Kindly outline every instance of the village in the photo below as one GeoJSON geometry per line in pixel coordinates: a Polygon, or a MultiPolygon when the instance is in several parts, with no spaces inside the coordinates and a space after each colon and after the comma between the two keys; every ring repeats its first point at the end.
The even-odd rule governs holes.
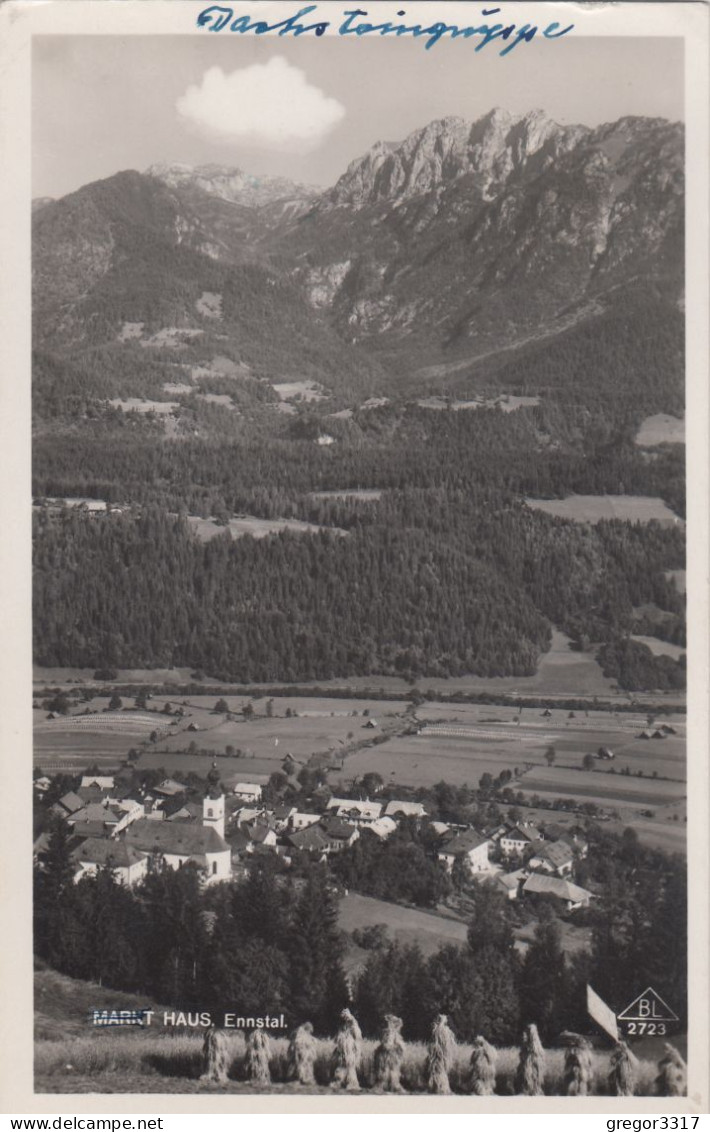
{"type": "MultiPolygon", "coordinates": [[[[236,781],[226,793],[215,761],[201,789],[168,777],[151,786],[131,786],[131,774],[123,769],[115,775],[84,773],[77,788],[66,792],[48,808],[50,820],[34,842],[34,857],[40,868],[49,843],[51,818],[63,820],[70,831],[74,882],[108,868],[120,883],[133,888],[152,870],[163,867],[197,869],[205,886],[243,877],[252,863],[269,857],[283,869],[304,858],[323,862],[353,847],[361,839],[385,842],[405,823],[420,830],[440,869],[459,883],[491,881],[508,900],[524,900],[530,896],[545,896],[567,912],[588,907],[593,894],[575,881],[578,864],[587,858],[588,842],[580,825],[535,824],[528,820],[502,821],[486,829],[432,819],[423,803],[405,799],[334,796],[326,785],[316,790],[308,808],[300,808],[297,781],[281,801],[268,800],[274,790],[256,781],[236,781]]],[[[43,775],[34,781],[38,802],[52,787],[52,779],[43,775]]]]}

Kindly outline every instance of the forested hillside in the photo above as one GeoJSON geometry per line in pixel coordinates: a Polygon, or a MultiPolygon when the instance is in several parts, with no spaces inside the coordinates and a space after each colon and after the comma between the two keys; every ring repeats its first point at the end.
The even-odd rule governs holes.
{"type": "Polygon", "coordinates": [[[35,650],[41,664],[103,666],[193,665],[216,677],[253,681],[289,681],[373,673],[408,675],[529,675],[557,625],[581,648],[600,649],[605,670],[627,688],[682,686],[684,666],[630,639],[635,632],[684,645],[683,599],[665,573],[684,568],[685,469],[681,443],[638,444],[638,427],[652,414],[682,415],[684,404],[682,279],[682,138],[680,126],[633,118],[594,130],[494,112],[473,125],[447,118],[356,161],[329,193],[268,184],[264,203],[241,170],[168,168],[118,174],[36,210],[34,224],[34,473],[35,527],[35,650]],[[572,496],[617,497],[654,501],[656,521],[561,519],[531,509],[535,502],[572,496]],[[301,519],[322,530],[233,539],[226,528],[243,515],[269,520],[301,519]],[[115,512],[90,517],[69,513],[74,498],[107,501],[115,512]],[[198,519],[215,519],[224,534],[204,543],[196,535],[198,519]]]}

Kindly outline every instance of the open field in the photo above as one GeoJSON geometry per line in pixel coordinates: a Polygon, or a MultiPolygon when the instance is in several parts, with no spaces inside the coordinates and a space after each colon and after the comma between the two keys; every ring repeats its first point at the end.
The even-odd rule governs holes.
{"type": "Polygon", "coordinates": [[[526,498],[527,506],[554,516],[582,523],[595,523],[601,520],[617,519],[632,522],[646,523],[655,520],[665,525],[683,524],[683,520],[674,514],[660,498],[654,497],[623,495],[610,496],[571,495],[563,499],[540,499],[526,498]]]}
{"type": "Polygon", "coordinates": [[[354,489],[338,491],[339,490],[310,492],[308,498],[317,499],[350,499],[360,502],[369,502],[378,501],[382,495],[382,491],[378,489],[354,489]]]}
{"type": "Polygon", "coordinates": [[[230,395],[226,394],[202,393],[195,394],[198,399],[210,404],[220,405],[231,411],[237,411],[230,395]]]}
{"type": "MultiPolygon", "coordinates": [[[[560,933],[562,950],[568,955],[572,955],[591,950],[592,946],[592,928],[580,926],[566,920],[558,922],[560,933]]],[[[539,921],[533,919],[524,926],[515,930],[516,943],[518,950],[525,951],[534,940],[535,934],[539,921]]]]}
{"type": "MultiPolygon", "coordinates": [[[[653,793],[665,786],[671,800],[683,795],[685,790],[685,742],[681,734],[657,740],[638,739],[639,732],[624,721],[615,726],[608,720],[539,719],[519,724],[503,721],[497,713],[478,709],[475,720],[473,712],[459,712],[459,721],[450,725],[440,722],[426,723],[419,734],[396,736],[379,746],[355,752],[346,759],[346,771],[353,776],[377,770],[388,782],[430,786],[442,780],[459,785],[466,783],[476,786],[483,772],[498,776],[503,769],[518,769],[523,775],[517,787],[527,792],[552,789],[557,796],[567,792],[563,787],[563,772],[573,775],[574,792],[588,796],[587,781],[594,774],[595,783],[601,779],[601,771],[581,772],[583,757],[603,746],[611,748],[616,756],[613,765],[617,774],[606,774],[609,763],[597,764],[604,767],[604,794],[608,794],[607,803],[625,798],[632,783],[640,783],[636,772],[643,770],[645,788],[654,772],[661,778],[673,779],[671,783],[654,782],[653,793]],[[556,763],[552,770],[552,785],[531,785],[532,767],[548,770],[544,752],[553,745],[556,752],[556,763]],[[632,777],[619,774],[627,765],[632,777]],[[485,722],[489,719],[501,719],[497,722],[485,722]],[[468,722],[460,720],[468,714],[468,722]]],[[[419,711],[426,716],[443,705],[424,705],[419,711]]],[[[637,725],[645,726],[645,720],[636,720],[637,725]]]]}
{"type": "Polygon", "coordinates": [[[325,530],[342,537],[349,533],[343,529],[334,527],[323,527],[294,519],[279,519],[269,520],[251,516],[242,516],[230,519],[228,523],[219,524],[215,519],[189,515],[186,520],[202,542],[208,541],[228,531],[234,539],[248,535],[258,538],[288,530],[293,533],[302,534],[314,534],[325,530]]]}
{"type": "Polygon", "coordinates": [[[655,656],[667,655],[676,661],[687,652],[686,648],[682,646],[676,645],[658,638],[640,635],[632,635],[631,639],[639,643],[646,645],[655,656]]]}
{"type": "Polygon", "coordinates": [[[255,716],[247,721],[240,714],[250,697],[228,694],[224,697],[233,718],[214,712],[217,696],[153,696],[149,701],[149,711],[106,711],[107,697],[95,697],[72,708],[69,715],[47,720],[47,712],[39,708],[34,710],[35,764],[46,770],[53,768],[83,767],[92,761],[120,764],[131,747],[138,747],[155,731],[159,732],[157,743],[146,750],[140,765],[187,770],[209,770],[212,756],[180,754],[193,742],[200,748],[223,753],[229,745],[242,752],[242,757],[219,762],[223,775],[272,774],[290,751],[297,761],[306,762],[312,754],[332,751],[339,758],[347,747],[367,741],[383,730],[401,727],[400,718],[409,705],[404,701],[379,702],[371,700],[287,697],[273,699],[273,717],[266,717],[266,699],[252,700],[255,716]],[[184,716],[164,715],[165,704],[184,710],[184,716]],[[376,729],[367,728],[368,718],[379,721],[376,729]]]}
{"type": "Polygon", "coordinates": [[[519,396],[510,394],[493,398],[466,400],[447,399],[437,396],[431,396],[419,399],[416,403],[419,407],[436,411],[447,410],[456,411],[498,407],[505,412],[512,412],[521,408],[537,406],[540,402],[539,396],[519,396]]]}
{"type": "Polygon", "coordinates": [[[111,399],[109,402],[114,408],[118,408],[125,412],[135,411],[141,413],[145,413],[154,412],[158,414],[171,414],[176,410],[180,408],[179,402],[165,401],[158,401],[133,397],[124,399],[111,399]]]}
{"type": "Polygon", "coordinates": [[[573,797],[582,801],[591,801],[601,805],[647,805],[662,806],[684,800],[686,795],[685,782],[671,782],[628,775],[612,774],[607,771],[584,771],[555,766],[536,768],[524,777],[521,784],[526,792],[551,795],[555,797],[573,797]]]}
{"type": "Polygon", "coordinates": [[[673,716],[674,734],[658,739],[639,738],[648,721],[644,715],[590,711],[573,713],[554,708],[547,717],[540,709],[513,706],[423,703],[413,719],[408,702],[274,696],[269,718],[265,699],[252,700],[255,716],[246,720],[241,714],[248,698],[226,693],[229,715],[214,713],[215,696],[152,696],[148,711],[105,711],[106,696],[78,704],[73,714],[48,721],[44,710],[35,710],[35,763],[45,770],[81,768],[92,762],[119,765],[131,747],[140,747],[154,730],[158,741],[143,750],[141,766],[207,773],[213,752],[221,754],[220,769],[224,780],[265,776],[280,768],[287,753],[303,764],[315,753],[329,753],[344,766],[329,773],[330,785],[347,784],[369,771],[378,771],[389,784],[429,787],[440,781],[476,786],[484,772],[496,776],[504,769],[520,772],[517,788],[526,792],[596,801],[609,807],[679,803],[685,794],[685,721],[673,716]],[[584,756],[606,746],[616,754],[613,764],[597,762],[593,772],[581,770],[584,756]],[[556,764],[548,769],[544,753],[550,745],[556,749],[556,764]],[[166,703],[185,712],[180,718],[163,714],[166,703]],[[370,745],[372,738],[388,734],[386,741],[370,745]],[[420,733],[403,733],[413,722],[420,733]],[[240,754],[225,757],[227,746],[240,754]]]}
{"type": "MultiPolygon", "coordinates": [[[[403,945],[418,944],[425,955],[430,955],[445,943],[466,943],[467,925],[461,921],[416,908],[411,908],[355,893],[349,893],[339,904],[339,928],[350,933],[356,928],[379,924],[383,924],[387,927],[390,937],[403,945]]],[[[368,953],[360,952],[366,958],[368,953]]]]}
{"type": "Polygon", "coordinates": [[[106,700],[96,700],[90,705],[81,705],[81,714],[62,716],[47,721],[47,713],[41,709],[33,710],[33,728],[34,764],[41,766],[45,772],[82,768],[94,762],[112,767],[121,764],[131,747],[136,747],[155,730],[166,735],[168,727],[165,717],[140,712],[102,712],[106,705],[106,700]],[[90,707],[90,715],[83,715],[84,706],[90,707]]]}
{"type": "Polygon", "coordinates": [[[193,380],[198,381],[216,376],[237,379],[248,377],[251,373],[250,367],[244,362],[237,363],[225,356],[215,356],[207,363],[190,367],[190,375],[193,380]]]}
{"type": "Polygon", "coordinates": [[[302,381],[284,382],[273,384],[274,389],[281,400],[289,400],[297,398],[304,401],[311,402],[319,401],[324,399],[324,394],[315,382],[311,379],[302,381]]]}
{"type": "Polygon", "coordinates": [[[652,447],[662,444],[668,443],[685,444],[685,423],[684,416],[680,418],[663,413],[659,413],[644,419],[635,437],[635,443],[642,447],[652,447]]]}

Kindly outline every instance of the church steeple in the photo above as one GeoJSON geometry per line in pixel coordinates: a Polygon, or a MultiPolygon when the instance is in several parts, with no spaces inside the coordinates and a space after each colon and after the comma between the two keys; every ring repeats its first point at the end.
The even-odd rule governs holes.
{"type": "Polygon", "coordinates": [[[225,798],[222,790],[219,771],[214,761],[207,775],[208,788],[203,803],[203,825],[215,828],[220,836],[224,839],[225,831],[225,798]]]}

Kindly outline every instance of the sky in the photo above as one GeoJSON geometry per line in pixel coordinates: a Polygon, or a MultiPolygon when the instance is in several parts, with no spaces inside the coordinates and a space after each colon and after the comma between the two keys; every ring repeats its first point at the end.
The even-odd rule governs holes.
{"type": "Polygon", "coordinates": [[[225,164],[256,174],[281,175],[313,185],[332,185],[349,164],[379,140],[396,142],[436,118],[454,115],[473,121],[496,106],[517,114],[540,108],[561,124],[579,123],[594,126],[629,114],[683,120],[683,43],[681,39],[625,38],[569,38],[523,44],[504,59],[491,52],[492,46],[477,54],[466,40],[438,44],[427,52],[418,41],[327,37],[307,40],[203,36],[86,36],[36,36],[33,46],[33,196],[61,197],[87,183],[126,169],[144,170],[154,163],[225,164]]]}

